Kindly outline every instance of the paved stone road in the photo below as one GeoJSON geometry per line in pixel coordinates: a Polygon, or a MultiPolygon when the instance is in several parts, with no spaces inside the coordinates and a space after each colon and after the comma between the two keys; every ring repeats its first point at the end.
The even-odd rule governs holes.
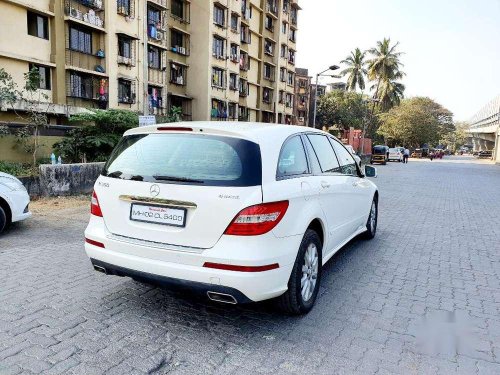
{"type": "Polygon", "coordinates": [[[142,285],[131,280],[104,276],[93,271],[83,251],[82,240],[88,207],[55,212],[16,226],[0,239],[0,374],[19,373],[129,374],[154,373],[202,374],[309,373],[339,374],[360,373],[449,374],[500,374],[500,166],[463,164],[459,160],[454,163],[432,162],[412,162],[407,165],[394,163],[379,168],[380,205],[381,213],[378,237],[372,241],[355,240],[331,260],[326,267],[318,304],[309,315],[297,318],[281,316],[269,303],[232,307],[217,305],[188,296],[142,285]]]}

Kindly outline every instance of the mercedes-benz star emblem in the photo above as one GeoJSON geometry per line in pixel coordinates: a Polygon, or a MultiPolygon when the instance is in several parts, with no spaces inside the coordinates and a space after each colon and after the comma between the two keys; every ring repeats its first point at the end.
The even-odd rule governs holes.
{"type": "Polygon", "coordinates": [[[160,192],[160,188],[159,185],[155,184],[153,184],[150,188],[150,192],[153,197],[157,197],[158,196],[160,192]]]}

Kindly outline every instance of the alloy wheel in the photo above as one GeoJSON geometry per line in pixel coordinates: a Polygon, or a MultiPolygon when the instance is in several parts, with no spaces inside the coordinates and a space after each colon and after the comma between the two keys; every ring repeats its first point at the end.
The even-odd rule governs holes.
{"type": "Polygon", "coordinates": [[[372,232],[372,234],[375,233],[376,228],[377,212],[376,213],[377,209],[376,203],[374,200],[372,203],[370,214],[370,228],[372,232]]]}
{"type": "Polygon", "coordinates": [[[316,286],[318,275],[319,260],[318,253],[318,249],[314,243],[310,243],[304,255],[304,265],[302,266],[301,293],[303,301],[306,302],[310,300],[314,292],[316,286]]]}

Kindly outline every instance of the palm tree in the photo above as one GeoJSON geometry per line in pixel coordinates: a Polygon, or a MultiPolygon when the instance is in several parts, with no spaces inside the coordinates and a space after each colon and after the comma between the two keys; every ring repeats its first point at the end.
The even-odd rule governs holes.
{"type": "Polygon", "coordinates": [[[368,78],[372,81],[377,81],[376,85],[373,85],[371,89],[375,91],[373,96],[380,104],[382,109],[387,110],[398,104],[404,93],[404,85],[398,82],[405,74],[400,69],[403,65],[400,60],[402,53],[397,51],[399,42],[391,46],[390,38],[384,38],[384,41],[377,41],[377,47],[373,48],[368,51],[373,57],[367,61],[368,67],[368,78]]]}
{"type": "Polygon", "coordinates": [[[368,73],[365,67],[365,60],[366,52],[362,52],[358,47],[346,58],[340,62],[348,67],[342,71],[340,75],[344,76],[348,75],[347,86],[348,90],[355,91],[357,87],[361,90],[365,90],[365,77],[368,73]]]}

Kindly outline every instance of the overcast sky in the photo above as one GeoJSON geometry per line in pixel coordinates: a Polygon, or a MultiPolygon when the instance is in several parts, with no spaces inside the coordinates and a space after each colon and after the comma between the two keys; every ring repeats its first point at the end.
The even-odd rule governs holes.
{"type": "MultiPolygon", "coordinates": [[[[303,9],[299,15],[299,22],[297,67],[308,68],[311,76],[342,60],[355,48],[367,49],[375,45],[376,41],[387,37],[400,42],[400,50],[405,53],[402,59],[406,76],[403,82],[406,86],[406,96],[428,96],[437,101],[453,112],[456,120],[468,120],[483,106],[500,93],[500,0],[300,0],[299,3],[303,9]]],[[[322,83],[336,81],[327,77],[322,83]]]]}

